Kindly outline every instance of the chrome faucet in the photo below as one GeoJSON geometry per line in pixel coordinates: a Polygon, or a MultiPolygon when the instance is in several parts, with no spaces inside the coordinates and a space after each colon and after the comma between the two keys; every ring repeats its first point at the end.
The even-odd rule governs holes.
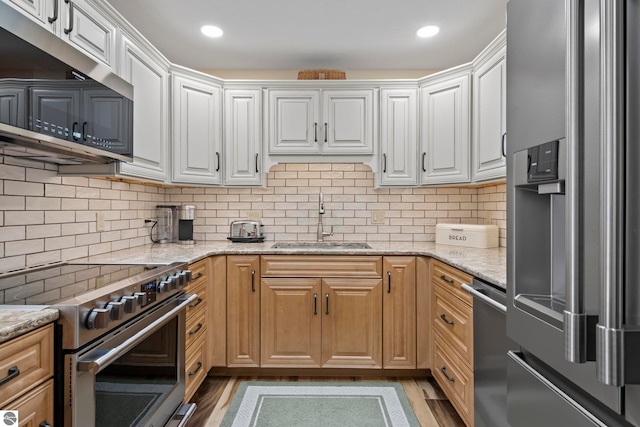
{"type": "Polygon", "coordinates": [[[319,212],[317,228],[317,241],[322,242],[325,236],[329,236],[333,235],[332,225],[330,227],[330,231],[326,233],[323,229],[322,216],[325,212],[323,193],[320,193],[319,198],[319,212]]]}

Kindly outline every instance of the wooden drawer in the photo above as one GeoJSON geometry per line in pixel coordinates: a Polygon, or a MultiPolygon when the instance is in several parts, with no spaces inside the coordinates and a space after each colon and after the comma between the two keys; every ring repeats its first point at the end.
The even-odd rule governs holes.
{"type": "Polygon", "coordinates": [[[433,297],[431,302],[432,306],[431,311],[432,317],[431,321],[433,329],[437,331],[468,365],[469,367],[473,368],[473,323],[472,308],[450,294],[448,290],[436,284],[433,288],[433,297]]]}
{"type": "Polygon", "coordinates": [[[473,280],[472,276],[460,271],[455,268],[436,260],[432,260],[432,283],[437,283],[450,290],[455,295],[464,301],[471,305],[472,303],[472,297],[468,292],[462,289],[461,285],[464,283],[471,284],[473,280]]]}
{"type": "Polygon", "coordinates": [[[456,409],[458,413],[468,426],[473,426],[473,398],[474,388],[472,371],[462,363],[458,356],[455,354],[438,333],[434,333],[434,349],[432,373],[452,404],[456,409]]]}
{"type": "Polygon", "coordinates": [[[13,410],[18,411],[19,421],[19,426],[37,426],[54,425],[54,392],[53,379],[51,379],[3,408],[3,410],[13,410]]]}
{"type": "Polygon", "coordinates": [[[188,349],[195,340],[202,336],[206,336],[206,332],[208,324],[208,317],[206,308],[207,304],[203,302],[196,307],[194,312],[187,316],[186,323],[186,341],[185,345],[188,349]]]}
{"type": "Polygon", "coordinates": [[[206,305],[208,300],[207,295],[207,282],[205,281],[200,283],[193,287],[190,286],[187,292],[189,294],[197,294],[198,298],[187,307],[186,312],[187,319],[189,319],[191,315],[201,308],[201,306],[206,305]]]}
{"type": "Polygon", "coordinates": [[[319,256],[297,255],[270,255],[261,257],[261,267],[262,277],[319,277],[323,278],[336,277],[346,278],[350,277],[361,278],[380,278],[382,274],[382,256],[349,256],[345,255],[333,256],[323,255],[319,256]]]}
{"type": "Polygon", "coordinates": [[[207,373],[206,366],[206,345],[205,336],[201,335],[186,351],[185,382],[185,401],[189,401],[200,385],[206,377],[207,373]]]}
{"type": "Polygon", "coordinates": [[[207,268],[208,264],[208,257],[189,265],[189,269],[191,270],[192,274],[192,280],[186,288],[187,292],[192,292],[191,289],[203,283],[206,283],[208,274],[207,268]]]}
{"type": "Polygon", "coordinates": [[[0,387],[0,407],[4,407],[17,396],[35,387],[53,376],[53,325],[50,324],[0,345],[0,374],[3,378],[16,368],[20,373],[0,387]]]}

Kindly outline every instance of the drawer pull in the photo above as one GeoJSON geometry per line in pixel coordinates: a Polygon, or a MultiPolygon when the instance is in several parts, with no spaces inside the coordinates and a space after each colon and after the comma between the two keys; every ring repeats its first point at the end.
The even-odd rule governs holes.
{"type": "Polygon", "coordinates": [[[195,375],[202,367],[202,362],[198,361],[197,368],[193,371],[189,372],[188,375],[190,377],[195,375]]]}
{"type": "Polygon", "coordinates": [[[193,308],[197,306],[204,301],[203,300],[202,298],[197,298],[197,300],[193,303],[188,306],[189,308],[193,308]]]}
{"type": "Polygon", "coordinates": [[[40,427],[51,427],[51,423],[50,425],[46,420],[44,421],[43,421],[37,426],[40,427]]]}
{"type": "Polygon", "coordinates": [[[446,318],[446,313],[445,315],[444,313],[440,315],[440,317],[443,321],[449,325],[453,326],[454,324],[454,322],[449,320],[446,318]]]}
{"type": "Polygon", "coordinates": [[[455,284],[454,283],[454,280],[449,278],[444,275],[441,275],[440,278],[441,279],[447,283],[451,285],[455,284]]]}
{"type": "Polygon", "coordinates": [[[9,368],[7,372],[7,376],[1,380],[0,381],[0,386],[1,386],[9,382],[15,378],[20,374],[20,371],[17,366],[12,366],[14,367],[9,368]]]}
{"type": "Polygon", "coordinates": [[[203,272],[199,272],[196,276],[192,278],[192,282],[194,280],[196,280],[200,278],[204,275],[203,272]]]}
{"type": "Polygon", "coordinates": [[[189,334],[190,336],[196,334],[203,326],[203,324],[199,323],[198,322],[196,329],[193,330],[189,332],[189,334]]]}
{"type": "Polygon", "coordinates": [[[453,377],[449,377],[446,370],[446,366],[443,366],[441,369],[441,371],[445,377],[446,377],[448,381],[453,382],[455,382],[455,378],[453,377]]]}

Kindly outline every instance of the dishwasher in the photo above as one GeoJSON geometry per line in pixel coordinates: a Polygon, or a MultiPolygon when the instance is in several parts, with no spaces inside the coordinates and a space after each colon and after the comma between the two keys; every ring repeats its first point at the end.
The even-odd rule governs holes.
{"type": "Polygon", "coordinates": [[[519,350],[519,346],[506,336],[506,291],[479,279],[474,279],[473,284],[465,284],[461,286],[472,295],[473,299],[474,357],[474,427],[508,427],[507,416],[507,350],[519,350]]]}

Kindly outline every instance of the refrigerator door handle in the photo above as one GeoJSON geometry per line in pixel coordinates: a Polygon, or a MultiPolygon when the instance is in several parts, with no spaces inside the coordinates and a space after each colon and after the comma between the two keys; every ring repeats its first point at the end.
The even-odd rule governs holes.
{"type": "Polygon", "coordinates": [[[623,160],[625,137],[625,25],[624,2],[613,2],[606,0],[600,0],[601,65],[600,69],[601,149],[601,158],[603,189],[601,193],[602,233],[602,250],[600,312],[599,321],[596,327],[596,373],[598,380],[608,385],[620,387],[624,385],[624,337],[623,329],[624,291],[623,287],[624,273],[623,267],[624,233],[624,182],[623,160]]]}
{"type": "Polygon", "coordinates": [[[582,277],[582,264],[580,254],[582,243],[581,231],[583,220],[581,212],[582,200],[581,188],[583,188],[581,155],[583,151],[580,146],[584,140],[583,136],[584,120],[582,106],[583,102],[584,24],[584,0],[565,0],[566,20],[566,40],[567,44],[566,55],[566,99],[567,109],[566,122],[567,178],[565,184],[565,225],[566,293],[566,306],[563,314],[565,350],[565,359],[570,362],[583,363],[587,361],[587,319],[584,300],[584,281],[582,277]]]}

